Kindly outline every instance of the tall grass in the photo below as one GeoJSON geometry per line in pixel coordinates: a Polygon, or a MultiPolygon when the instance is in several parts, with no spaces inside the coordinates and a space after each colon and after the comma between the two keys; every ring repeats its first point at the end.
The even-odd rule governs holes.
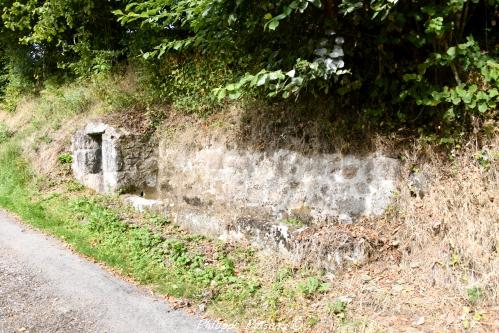
{"type": "Polygon", "coordinates": [[[26,222],[69,243],[76,251],[103,262],[125,274],[130,276],[144,283],[154,283],[160,280],[164,267],[158,259],[163,254],[158,242],[144,242],[144,239],[151,239],[155,236],[144,228],[131,228],[117,218],[116,214],[108,209],[97,200],[90,197],[74,195],[63,193],[48,195],[38,192],[35,185],[35,179],[29,170],[27,163],[23,160],[18,144],[14,142],[9,142],[0,146],[0,206],[19,215],[26,222]],[[81,219],[88,219],[89,223],[81,223],[81,219]]]}

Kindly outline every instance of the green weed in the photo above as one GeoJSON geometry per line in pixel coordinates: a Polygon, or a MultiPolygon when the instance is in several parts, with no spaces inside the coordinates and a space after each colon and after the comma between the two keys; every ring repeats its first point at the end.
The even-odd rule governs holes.
{"type": "Polygon", "coordinates": [[[293,226],[302,227],[306,225],[298,218],[296,217],[293,217],[283,220],[283,223],[289,225],[293,226]]]}
{"type": "Polygon", "coordinates": [[[73,160],[72,155],[73,154],[69,153],[65,152],[67,153],[63,153],[58,156],[58,161],[62,164],[71,164],[73,160]]]}
{"type": "Polygon", "coordinates": [[[345,312],[345,311],[347,307],[347,303],[344,301],[340,300],[336,300],[335,302],[327,304],[328,313],[337,315],[342,313],[345,312]]]}
{"type": "Polygon", "coordinates": [[[479,302],[485,295],[485,294],[482,288],[476,287],[471,287],[466,290],[468,298],[468,300],[471,304],[475,304],[479,302]]]}
{"type": "Polygon", "coordinates": [[[297,286],[299,290],[304,296],[309,297],[317,293],[322,293],[327,291],[330,289],[330,285],[331,284],[322,282],[316,277],[310,277],[305,280],[305,281],[301,283],[297,286]]]}
{"type": "Polygon", "coordinates": [[[14,132],[13,132],[7,128],[7,126],[3,124],[0,124],[0,144],[7,141],[8,140],[14,135],[14,132]]]}

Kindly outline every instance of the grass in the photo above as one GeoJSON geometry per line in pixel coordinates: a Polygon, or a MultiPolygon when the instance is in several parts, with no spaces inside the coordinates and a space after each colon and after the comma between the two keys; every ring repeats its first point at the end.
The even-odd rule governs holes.
{"type": "MultiPolygon", "coordinates": [[[[288,331],[291,318],[283,316],[284,305],[292,306],[298,309],[302,299],[311,299],[330,288],[327,284],[320,281],[309,272],[288,268],[279,269],[274,278],[267,278],[268,269],[261,266],[268,264],[266,260],[259,257],[252,248],[226,243],[187,233],[163,218],[155,215],[138,215],[127,207],[122,206],[117,197],[94,195],[69,179],[55,186],[50,180],[36,177],[30,170],[29,164],[23,158],[19,144],[13,139],[0,144],[0,207],[15,213],[25,222],[68,243],[75,251],[105,264],[120,274],[151,288],[157,292],[181,299],[188,299],[195,304],[203,304],[212,316],[222,317],[239,326],[252,325],[255,332],[261,331],[258,327],[268,327],[268,323],[273,323],[277,331],[288,331]]],[[[300,331],[317,326],[318,317],[304,314],[307,319],[300,322],[300,331]]]]}
{"type": "Polygon", "coordinates": [[[403,188],[398,199],[400,211],[390,218],[403,225],[398,235],[404,246],[412,250],[401,259],[409,265],[413,262],[433,262],[433,270],[425,273],[435,275],[434,284],[439,287],[445,287],[451,284],[456,287],[456,296],[465,300],[470,297],[476,304],[480,300],[483,304],[487,298],[489,302],[497,303],[499,296],[499,272],[498,239],[499,231],[497,198],[499,194],[499,159],[497,155],[499,144],[499,138],[496,134],[488,138],[482,138],[484,147],[476,146],[476,141],[471,141],[462,148],[456,148],[448,160],[443,162],[436,151],[429,145],[420,145],[406,155],[409,164],[421,165],[431,182],[424,198],[410,198],[409,188],[403,188]],[[421,163],[421,155],[427,156],[425,163],[421,163]]]}
{"type": "Polygon", "coordinates": [[[302,227],[306,225],[298,218],[296,217],[292,217],[281,221],[285,224],[297,227],[302,227]]]}
{"type": "Polygon", "coordinates": [[[13,134],[4,124],[0,124],[0,144],[3,142],[7,141],[9,138],[13,136],[13,134]]]}
{"type": "MultiPolygon", "coordinates": [[[[0,149],[0,206],[16,213],[27,223],[65,240],[78,252],[103,262],[121,273],[132,277],[141,283],[155,285],[156,289],[172,296],[196,298],[195,291],[213,284],[230,285],[232,289],[245,288],[246,284],[235,276],[233,260],[220,251],[216,264],[208,265],[201,254],[191,254],[184,240],[175,238],[165,239],[153,233],[146,227],[128,223],[119,218],[116,212],[105,206],[116,198],[92,195],[84,192],[53,192],[49,195],[45,195],[37,190],[32,184],[33,177],[26,162],[22,159],[19,148],[16,143],[9,143],[0,149]]],[[[158,224],[158,216],[145,217],[151,223],[158,224]]],[[[190,240],[193,244],[197,239],[191,237],[190,240]]],[[[233,293],[242,294],[234,289],[233,293]]]]}

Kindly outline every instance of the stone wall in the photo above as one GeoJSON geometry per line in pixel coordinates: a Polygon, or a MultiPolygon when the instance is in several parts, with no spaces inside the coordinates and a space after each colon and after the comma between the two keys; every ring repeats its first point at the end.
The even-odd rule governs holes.
{"type": "Polygon", "coordinates": [[[389,204],[396,182],[399,163],[394,159],[374,154],[362,157],[350,155],[344,156],[337,154],[320,154],[305,156],[297,152],[282,149],[268,152],[228,149],[222,144],[216,144],[198,149],[184,150],[179,151],[175,146],[165,142],[160,148],[159,157],[159,195],[173,202],[183,201],[192,206],[212,206],[220,202],[230,206],[234,210],[258,210],[267,214],[271,219],[280,220],[295,217],[307,222],[326,222],[332,219],[350,223],[359,216],[380,215],[389,204]]]}
{"type": "Polygon", "coordinates": [[[264,248],[271,248],[297,261],[313,261],[330,270],[335,270],[347,263],[358,264],[367,261],[377,242],[362,233],[353,233],[348,227],[362,217],[381,215],[388,206],[396,187],[399,165],[397,160],[378,153],[360,155],[329,153],[306,153],[284,148],[259,150],[246,146],[241,146],[220,134],[199,130],[193,126],[189,131],[177,131],[172,137],[150,141],[144,136],[101,123],[90,123],[73,136],[73,168],[76,178],[85,185],[103,193],[129,193],[125,200],[140,211],[149,210],[166,215],[175,222],[197,233],[225,239],[246,240],[264,248]]]}
{"type": "Polygon", "coordinates": [[[287,149],[256,150],[247,147],[239,148],[234,144],[204,131],[200,131],[193,141],[191,133],[177,132],[175,138],[161,140],[158,156],[158,195],[165,204],[171,218],[177,223],[195,232],[226,239],[249,241],[258,247],[274,250],[292,261],[336,271],[347,265],[358,265],[367,262],[375,252],[380,243],[362,228],[357,231],[355,223],[361,218],[381,215],[389,205],[397,185],[400,163],[395,159],[376,153],[364,155],[315,153],[307,154],[287,149]]]}

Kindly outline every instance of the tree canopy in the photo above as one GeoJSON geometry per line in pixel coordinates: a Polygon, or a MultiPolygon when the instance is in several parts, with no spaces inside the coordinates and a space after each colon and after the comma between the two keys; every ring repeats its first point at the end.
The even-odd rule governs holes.
{"type": "Polygon", "coordinates": [[[154,68],[166,81],[170,75],[160,69],[166,60],[181,59],[178,66],[189,66],[195,61],[199,63],[190,79],[201,82],[194,89],[207,89],[219,100],[240,98],[251,91],[274,100],[326,96],[335,98],[345,110],[360,110],[371,118],[395,117],[402,121],[416,120],[421,114],[441,122],[460,122],[470,115],[483,115],[496,109],[499,98],[498,28],[499,0],[400,1],[396,0],[288,0],[266,1],[232,0],[148,0],[144,1],[46,0],[0,0],[0,29],[1,85],[5,95],[10,87],[40,86],[49,78],[56,77],[71,80],[109,71],[118,63],[131,62],[154,68]],[[228,77],[208,82],[202,78],[202,67],[223,67],[228,77]]]}

